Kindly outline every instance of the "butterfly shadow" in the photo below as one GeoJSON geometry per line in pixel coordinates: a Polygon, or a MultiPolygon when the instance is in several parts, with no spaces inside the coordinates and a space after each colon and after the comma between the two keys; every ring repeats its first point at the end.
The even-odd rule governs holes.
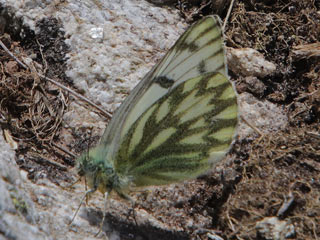
{"type": "MultiPolygon", "coordinates": [[[[186,232],[178,231],[167,230],[159,228],[150,224],[144,224],[136,223],[133,219],[133,212],[129,210],[127,219],[123,219],[115,216],[109,213],[106,213],[105,221],[102,226],[102,230],[109,238],[111,234],[117,233],[121,240],[130,240],[134,239],[149,240],[164,240],[162,239],[171,240],[186,240],[191,238],[186,232]]],[[[101,223],[104,214],[100,211],[90,207],[84,209],[80,215],[89,222],[90,225],[99,227],[101,223]]]]}

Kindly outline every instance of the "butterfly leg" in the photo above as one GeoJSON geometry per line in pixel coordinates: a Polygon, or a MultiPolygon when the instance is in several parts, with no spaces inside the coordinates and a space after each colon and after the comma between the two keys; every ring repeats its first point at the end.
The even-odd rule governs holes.
{"type": "Polygon", "coordinates": [[[104,206],[103,213],[103,217],[100,224],[99,230],[95,235],[96,238],[102,230],[103,225],[106,215],[107,205],[109,194],[108,190],[107,192],[104,193],[104,206]]]}
{"type": "Polygon", "coordinates": [[[132,210],[131,208],[128,214],[129,217],[131,213],[132,211],[133,218],[136,225],[138,225],[136,219],[135,209],[136,203],[130,196],[123,192],[119,191],[117,191],[118,195],[122,198],[130,202],[132,207],[132,210]]]}
{"type": "Polygon", "coordinates": [[[63,186],[62,189],[68,190],[73,187],[73,186],[79,182],[80,182],[81,178],[80,176],[77,180],[70,184],[66,186],[63,186]]]}
{"type": "Polygon", "coordinates": [[[135,213],[136,202],[130,198],[130,201],[132,205],[132,208],[129,213],[129,215],[132,210],[132,212],[133,218],[136,225],[137,227],[138,225],[136,219],[136,211],[135,213]]]}
{"type": "Polygon", "coordinates": [[[69,226],[71,225],[79,211],[80,208],[82,204],[88,195],[96,191],[96,188],[92,188],[94,189],[91,189],[85,192],[84,196],[83,196],[79,205],[70,223],[69,222],[69,226]]]}

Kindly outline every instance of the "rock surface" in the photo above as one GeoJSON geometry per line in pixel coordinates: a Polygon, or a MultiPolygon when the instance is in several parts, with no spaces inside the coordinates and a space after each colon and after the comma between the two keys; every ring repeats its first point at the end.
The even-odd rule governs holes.
{"type": "MultiPolygon", "coordinates": [[[[43,18],[55,17],[62,24],[67,44],[71,47],[67,57],[68,69],[67,73],[76,87],[92,100],[109,110],[115,110],[124,97],[163,55],[186,28],[186,24],[182,22],[175,10],[152,5],[148,2],[136,0],[112,1],[50,1],[30,0],[24,1],[0,0],[5,9],[11,7],[17,16],[23,18],[23,23],[35,31],[40,31],[35,22],[43,18]]],[[[70,227],[68,225],[82,198],[85,191],[80,184],[64,189],[46,179],[43,174],[34,182],[29,181],[24,171],[19,169],[15,163],[14,154],[0,136],[0,217],[0,231],[6,238],[27,239],[95,239],[94,234],[98,231],[103,205],[102,197],[97,193],[90,199],[88,208],[82,208],[70,227]]],[[[166,206],[175,217],[184,216],[185,208],[175,206],[187,204],[197,198],[191,194],[191,189],[200,189],[201,182],[193,185],[188,183],[179,187],[174,185],[163,188],[151,188],[158,196],[149,195],[146,200],[153,208],[148,210],[136,208],[137,222],[143,226],[153,226],[153,231],[163,232],[167,229],[183,232],[184,227],[199,229],[213,222],[211,216],[192,212],[194,219],[185,219],[175,225],[161,220],[149,212],[166,206]]],[[[265,133],[282,129],[287,123],[286,113],[284,109],[266,100],[262,101],[248,93],[243,93],[238,97],[242,115],[265,133]]],[[[130,205],[115,198],[110,200],[107,218],[109,219],[103,226],[103,232],[108,232],[109,239],[120,239],[119,231],[126,229],[135,229],[132,218],[128,212],[130,205]]],[[[105,120],[95,113],[91,113],[76,101],[72,101],[69,111],[64,117],[64,126],[69,128],[94,127],[101,133],[105,125],[105,120]]],[[[249,63],[256,59],[252,69],[237,62],[239,73],[257,78],[272,74],[275,70],[274,64],[268,63],[260,56],[256,56],[254,52],[250,58],[240,57],[249,63]]],[[[242,123],[239,130],[240,139],[252,133],[253,129],[242,123]]],[[[67,133],[62,137],[68,143],[71,136],[67,133]]],[[[186,239],[184,235],[179,235],[180,239],[186,239]]],[[[173,238],[178,239],[177,235],[172,234],[173,238]]],[[[264,91],[263,85],[259,93],[264,91]]]]}

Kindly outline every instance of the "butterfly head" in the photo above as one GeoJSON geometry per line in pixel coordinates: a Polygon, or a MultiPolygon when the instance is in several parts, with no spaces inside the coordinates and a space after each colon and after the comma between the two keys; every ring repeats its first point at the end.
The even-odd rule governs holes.
{"type": "Polygon", "coordinates": [[[77,170],[79,175],[85,177],[87,181],[89,188],[98,190],[102,192],[110,191],[113,189],[113,185],[115,176],[114,169],[112,165],[104,159],[105,153],[101,148],[98,147],[91,149],[87,152],[77,159],[77,170]]]}
{"type": "Polygon", "coordinates": [[[110,192],[114,190],[119,193],[126,191],[130,184],[129,183],[130,181],[128,177],[123,177],[118,174],[114,169],[115,169],[112,163],[106,159],[107,152],[105,147],[98,146],[98,147],[91,149],[87,152],[77,159],[77,170],[79,175],[85,177],[88,185],[90,189],[98,190],[103,193],[110,192]]]}

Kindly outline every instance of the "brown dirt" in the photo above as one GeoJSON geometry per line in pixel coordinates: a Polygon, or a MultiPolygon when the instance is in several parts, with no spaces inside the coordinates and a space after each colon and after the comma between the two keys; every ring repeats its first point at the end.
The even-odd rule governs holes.
{"type": "MultiPolygon", "coordinates": [[[[285,1],[271,0],[267,1],[236,1],[225,32],[227,46],[237,48],[249,47],[259,50],[267,59],[277,65],[277,74],[261,79],[265,87],[263,92],[256,93],[239,78],[230,72],[231,77],[237,80],[238,89],[252,93],[261,100],[266,99],[283,107],[288,112],[289,122],[286,128],[280,132],[259,136],[251,136],[244,140],[236,142],[231,152],[236,156],[231,166],[234,171],[232,178],[227,176],[223,185],[217,173],[210,177],[205,177],[187,185],[193,194],[188,201],[176,202],[165,207],[169,211],[176,209],[182,209],[184,213],[195,221],[202,221],[194,216],[210,216],[212,222],[204,224],[203,229],[213,229],[225,239],[266,239],[257,235],[254,229],[256,222],[266,217],[275,216],[292,222],[296,232],[293,239],[316,239],[320,237],[320,179],[320,106],[319,45],[307,45],[320,42],[320,2],[307,0],[285,1]],[[292,203],[286,211],[278,213],[286,199],[293,199],[292,203]]],[[[36,173],[45,171],[52,182],[71,181],[65,168],[71,168],[74,162],[71,158],[53,148],[51,143],[58,142],[61,129],[61,118],[68,105],[68,97],[57,88],[38,79],[34,73],[23,69],[0,48],[0,100],[1,127],[9,130],[16,141],[23,139],[25,145],[17,150],[17,161],[20,166],[28,171],[31,181],[41,176],[36,173]],[[53,110],[60,109],[58,113],[53,110]]],[[[64,75],[65,63],[61,60],[68,49],[63,44],[63,33],[54,27],[52,32],[41,31],[39,36],[30,35],[32,40],[19,42],[14,33],[6,31],[11,34],[0,38],[12,52],[22,54],[16,56],[20,59],[26,52],[35,54],[34,62],[39,64],[38,68],[49,76],[61,79],[66,85],[71,83],[64,75]],[[47,52],[43,52],[37,41],[46,45],[47,52]],[[53,42],[46,41],[48,35],[52,36],[53,42]],[[64,52],[58,51],[62,45],[64,52]]],[[[192,21],[214,11],[210,1],[181,1],[177,4],[183,16],[192,21]]],[[[150,203],[144,193],[137,196],[142,203],[137,205],[146,209],[160,220],[185,228],[178,218],[162,216],[163,208],[153,208],[152,202],[171,196],[169,192],[153,193],[154,197],[150,203]]],[[[199,239],[207,239],[206,233],[191,231],[189,227],[186,231],[199,239]]],[[[57,26],[56,20],[49,19],[38,24],[57,26]]],[[[221,16],[224,17],[227,9],[221,9],[221,16]]],[[[75,144],[71,143],[68,147],[76,148],[75,144]]],[[[132,228],[126,232],[136,231],[132,228]]],[[[143,225],[140,230],[145,232],[143,225]]]]}

